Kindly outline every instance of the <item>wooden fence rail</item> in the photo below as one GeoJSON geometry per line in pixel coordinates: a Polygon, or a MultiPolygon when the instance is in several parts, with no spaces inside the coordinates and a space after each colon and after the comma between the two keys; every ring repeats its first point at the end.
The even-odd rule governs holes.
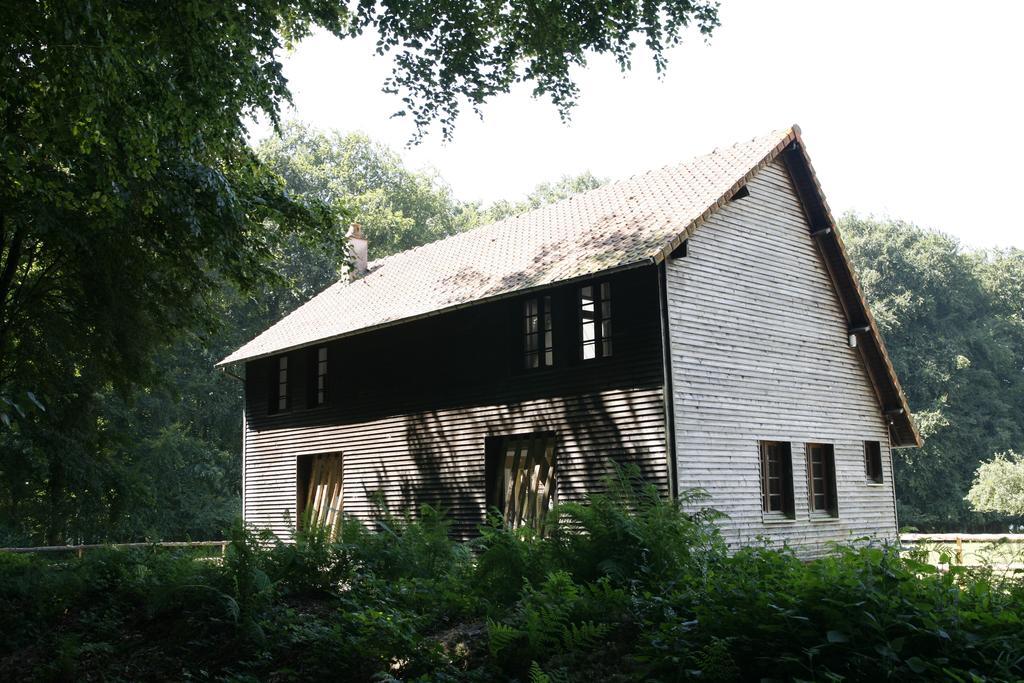
{"type": "Polygon", "coordinates": [[[925,541],[941,542],[946,543],[960,541],[964,542],[985,543],[999,542],[1004,540],[1010,542],[1024,542],[1024,534],[1020,533],[980,533],[976,534],[968,533],[905,533],[900,535],[900,539],[905,542],[915,543],[925,541]]]}
{"type": "Polygon", "coordinates": [[[219,547],[221,556],[223,556],[230,541],[189,541],[187,542],[141,542],[127,543],[66,545],[31,547],[16,547],[0,548],[0,552],[17,553],[52,553],[69,552],[74,553],[80,558],[85,551],[104,548],[122,549],[129,548],[161,547],[168,548],[186,548],[219,547]]]}
{"type": "MultiPolygon", "coordinates": [[[[1006,544],[1021,548],[1020,553],[1024,553],[1024,534],[1016,533],[995,534],[987,533],[970,534],[966,533],[908,533],[900,535],[900,542],[904,549],[930,544],[951,545],[953,553],[952,558],[956,565],[963,565],[965,561],[965,543],[969,548],[988,544],[991,549],[1006,544]]],[[[992,564],[999,568],[1009,570],[1017,570],[1024,569],[1024,565],[1017,561],[992,564]]]]}

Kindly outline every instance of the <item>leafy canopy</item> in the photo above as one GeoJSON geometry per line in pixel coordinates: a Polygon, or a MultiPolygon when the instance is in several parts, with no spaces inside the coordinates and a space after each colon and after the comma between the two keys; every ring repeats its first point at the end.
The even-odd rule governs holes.
{"type": "Polygon", "coordinates": [[[966,497],[974,509],[983,512],[994,512],[1017,516],[1024,516],[1024,456],[1012,452],[996,454],[992,459],[979,465],[974,482],[966,497]]]}
{"type": "Polygon", "coordinates": [[[316,0],[256,0],[244,3],[191,0],[155,5],[116,3],[48,3],[14,0],[6,5],[0,45],[0,395],[22,396],[27,389],[52,402],[110,381],[126,386],[145,377],[152,351],[183,330],[216,323],[214,299],[224,280],[251,289],[274,275],[268,263],[281,240],[308,230],[335,230],[338,209],[287,192],[280,178],[261,164],[246,143],[246,121],[261,113],[277,125],[281,105],[290,99],[280,60],[281,52],[320,26],[341,38],[376,31],[379,52],[394,57],[394,69],[384,88],[401,94],[401,112],[411,112],[419,136],[436,120],[449,138],[463,100],[475,107],[521,82],[533,82],[535,94],[550,96],[564,117],[578,95],[569,69],[585,64],[587,53],[609,53],[627,67],[638,34],[652,51],[657,70],[665,68],[664,50],[679,42],[689,24],[705,35],[718,26],[717,5],[707,0],[670,0],[529,4],[492,1],[419,3],[323,2],[316,0]]]}
{"type": "Polygon", "coordinates": [[[1006,521],[972,512],[964,499],[978,464],[978,455],[1024,449],[1024,336],[1024,252],[1017,250],[976,250],[965,248],[955,238],[901,221],[872,219],[848,214],[841,221],[841,230],[926,442],[923,448],[897,450],[894,458],[896,487],[901,522],[927,530],[984,530],[988,525],[1005,526],[1006,521]]]}

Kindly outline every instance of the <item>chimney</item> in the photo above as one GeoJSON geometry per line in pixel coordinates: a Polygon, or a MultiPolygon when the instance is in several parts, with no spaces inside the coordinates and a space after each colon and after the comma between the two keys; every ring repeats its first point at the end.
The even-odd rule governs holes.
{"type": "Polygon", "coordinates": [[[351,259],[350,264],[351,269],[349,273],[350,280],[354,280],[359,278],[366,274],[368,261],[368,242],[364,237],[361,231],[361,226],[357,221],[351,224],[346,236],[348,239],[350,255],[351,259]]]}

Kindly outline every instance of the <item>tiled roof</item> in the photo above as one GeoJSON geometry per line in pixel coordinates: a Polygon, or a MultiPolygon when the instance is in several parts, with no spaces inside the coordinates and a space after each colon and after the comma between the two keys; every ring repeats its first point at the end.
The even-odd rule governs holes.
{"type": "Polygon", "coordinates": [[[679,164],[616,181],[556,203],[369,263],[368,273],[360,279],[338,281],[220,362],[219,365],[265,356],[314,343],[430,315],[514,293],[611,270],[660,260],[681,241],[682,235],[720,206],[745,182],[797,137],[799,130],[795,127],[771,133],[679,164]]]}

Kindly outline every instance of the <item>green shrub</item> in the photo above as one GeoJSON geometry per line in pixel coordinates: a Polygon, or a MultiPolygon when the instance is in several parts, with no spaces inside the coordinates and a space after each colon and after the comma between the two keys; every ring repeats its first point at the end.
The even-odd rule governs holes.
{"type": "Polygon", "coordinates": [[[716,531],[712,512],[689,513],[700,501],[667,502],[632,469],[617,470],[605,493],[555,509],[545,535],[489,524],[471,544],[453,542],[445,516],[426,506],[416,518],[382,510],[373,528],[346,518],[338,538],[308,523],[293,543],[281,543],[237,525],[223,561],[196,560],[193,554],[153,549],[91,552],[82,559],[0,555],[0,670],[8,678],[106,680],[215,678],[225,680],[617,681],[890,680],[1010,681],[1024,679],[1024,586],[1020,579],[958,566],[942,574],[916,554],[901,558],[894,549],[874,546],[836,547],[830,556],[806,563],[787,551],[754,546],[729,554],[716,531]]]}

